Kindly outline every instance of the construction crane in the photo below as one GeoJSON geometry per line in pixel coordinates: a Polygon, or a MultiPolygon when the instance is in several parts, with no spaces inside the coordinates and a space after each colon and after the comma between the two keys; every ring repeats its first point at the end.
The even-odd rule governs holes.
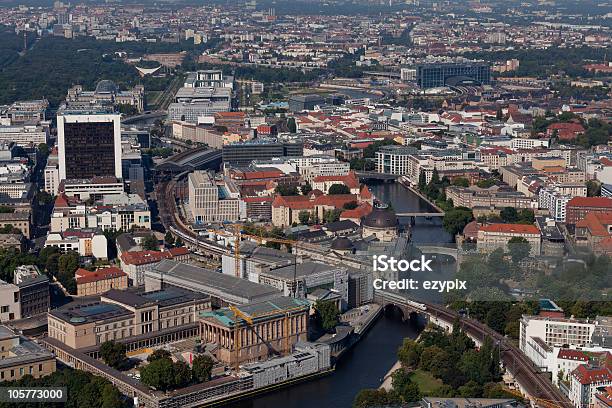
{"type": "MultiPolygon", "coordinates": [[[[279,311],[272,311],[264,313],[251,315],[241,311],[237,306],[230,305],[229,308],[234,316],[234,342],[235,364],[235,369],[237,370],[239,366],[239,350],[241,346],[241,342],[240,341],[241,337],[240,333],[241,331],[238,320],[241,319],[245,321],[248,325],[252,326],[255,319],[257,319],[277,315],[279,311]]],[[[302,309],[298,306],[295,306],[283,311],[283,328],[284,351],[288,353],[290,350],[290,318],[292,313],[302,309]]]]}

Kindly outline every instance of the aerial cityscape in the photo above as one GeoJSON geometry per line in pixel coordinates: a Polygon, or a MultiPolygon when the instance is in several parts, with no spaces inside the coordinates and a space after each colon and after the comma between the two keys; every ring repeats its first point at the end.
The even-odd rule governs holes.
{"type": "Polygon", "coordinates": [[[612,408],[612,2],[591,0],[244,0],[102,1],[0,0],[0,407],[153,408],[227,407],[231,408],[612,408]]]}

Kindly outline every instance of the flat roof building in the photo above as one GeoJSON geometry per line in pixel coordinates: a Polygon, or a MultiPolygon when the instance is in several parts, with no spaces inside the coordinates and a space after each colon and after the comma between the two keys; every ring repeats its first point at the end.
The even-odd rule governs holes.
{"type": "Polygon", "coordinates": [[[82,298],[50,311],[48,315],[48,324],[49,336],[75,349],[98,346],[105,341],[128,341],[134,336],[153,335],[157,332],[195,323],[198,312],[210,308],[210,298],[204,294],[168,285],[164,289],[146,292],[141,289],[118,290],[113,289],[100,296],[82,298]]]}
{"type": "Polygon", "coordinates": [[[425,62],[416,65],[416,77],[417,83],[422,89],[460,85],[487,85],[491,83],[490,69],[490,65],[483,61],[473,61],[465,59],[460,60],[437,62],[425,62]]]}
{"type": "Polygon", "coordinates": [[[27,339],[15,333],[6,326],[0,326],[0,382],[18,380],[22,378],[26,375],[30,375],[35,378],[40,378],[50,374],[56,371],[56,361],[54,355],[49,351],[35,342],[27,339]]]}
{"type": "Polygon", "coordinates": [[[222,306],[229,304],[236,305],[242,305],[247,303],[264,301],[275,298],[282,294],[279,290],[269,286],[256,283],[203,268],[170,260],[162,260],[150,271],[145,272],[145,288],[149,290],[159,288],[162,282],[171,284],[211,296],[213,305],[222,306]]]}

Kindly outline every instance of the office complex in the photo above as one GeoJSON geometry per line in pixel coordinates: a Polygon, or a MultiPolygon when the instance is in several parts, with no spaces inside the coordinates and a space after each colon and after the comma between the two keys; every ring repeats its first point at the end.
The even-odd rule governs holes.
{"type": "Polygon", "coordinates": [[[59,174],[60,180],[73,179],[80,179],[98,177],[114,177],[118,179],[122,179],[120,118],[120,114],[81,112],[83,113],[74,113],[66,111],[57,115],[59,174]]]}
{"type": "Polygon", "coordinates": [[[13,142],[18,145],[24,147],[35,147],[42,143],[48,143],[49,130],[48,126],[34,125],[19,125],[1,126],[0,124],[0,143],[8,143],[13,142]]]}
{"type": "Polygon", "coordinates": [[[286,156],[303,156],[303,143],[299,142],[284,142],[271,139],[255,139],[248,141],[229,144],[223,146],[222,153],[222,159],[224,164],[230,164],[236,166],[244,166],[248,165],[255,160],[268,160],[275,158],[286,156]]]}
{"type": "Polygon", "coordinates": [[[376,153],[376,171],[380,173],[400,175],[405,175],[409,173],[408,169],[411,162],[410,160],[411,156],[417,153],[417,148],[406,146],[382,146],[376,153]]]}
{"type": "Polygon", "coordinates": [[[481,61],[459,60],[460,61],[426,62],[416,65],[416,76],[418,85],[423,89],[448,86],[461,85],[479,85],[490,84],[491,79],[490,74],[490,68],[489,64],[481,61]]]}
{"type": "Polygon", "coordinates": [[[193,218],[196,223],[235,221],[240,218],[240,194],[238,189],[234,182],[228,179],[216,181],[207,171],[195,171],[189,175],[188,181],[189,201],[189,208],[193,218]]]}
{"type": "Polygon", "coordinates": [[[84,91],[82,85],[76,85],[68,90],[66,101],[72,105],[79,104],[83,106],[100,105],[108,105],[112,106],[121,105],[126,105],[133,106],[139,112],[144,111],[145,101],[145,91],[143,85],[136,85],[133,89],[125,91],[121,91],[117,85],[111,80],[102,80],[98,82],[94,91],[84,91]]]}
{"type": "Polygon", "coordinates": [[[207,70],[189,73],[182,87],[177,92],[172,103],[168,106],[168,119],[172,121],[183,121],[191,123],[199,123],[202,117],[211,116],[217,112],[222,112],[231,110],[232,106],[233,86],[233,77],[225,77],[220,70],[207,70]]]}
{"type": "Polygon", "coordinates": [[[313,110],[317,105],[321,105],[325,103],[325,99],[323,96],[315,94],[308,94],[304,95],[293,95],[289,97],[289,110],[292,112],[300,112],[306,110],[313,110]]]}

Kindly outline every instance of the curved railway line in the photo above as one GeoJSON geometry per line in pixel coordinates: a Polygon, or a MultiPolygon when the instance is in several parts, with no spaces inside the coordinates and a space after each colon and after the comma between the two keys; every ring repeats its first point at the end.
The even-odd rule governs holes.
{"type": "MultiPolygon", "coordinates": [[[[555,387],[545,373],[541,372],[515,345],[511,343],[503,336],[487,326],[475,320],[463,317],[456,312],[443,306],[426,303],[418,303],[394,293],[376,291],[375,300],[383,306],[390,304],[400,307],[404,307],[419,313],[425,313],[443,320],[451,324],[458,319],[463,329],[474,338],[483,340],[488,337],[500,348],[500,359],[516,380],[536,402],[535,405],[547,408],[569,408],[573,407],[570,401],[559,389],[555,387]]],[[[186,225],[182,221],[178,214],[174,192],[177,181],[184,177],[184,173],[169,180],[160,182],[157,186],[157,199],[159,208],[160,220],[167,229],[187,243],[219,256],[229,253],[229,249],[201,238],[186,225]]]]}

